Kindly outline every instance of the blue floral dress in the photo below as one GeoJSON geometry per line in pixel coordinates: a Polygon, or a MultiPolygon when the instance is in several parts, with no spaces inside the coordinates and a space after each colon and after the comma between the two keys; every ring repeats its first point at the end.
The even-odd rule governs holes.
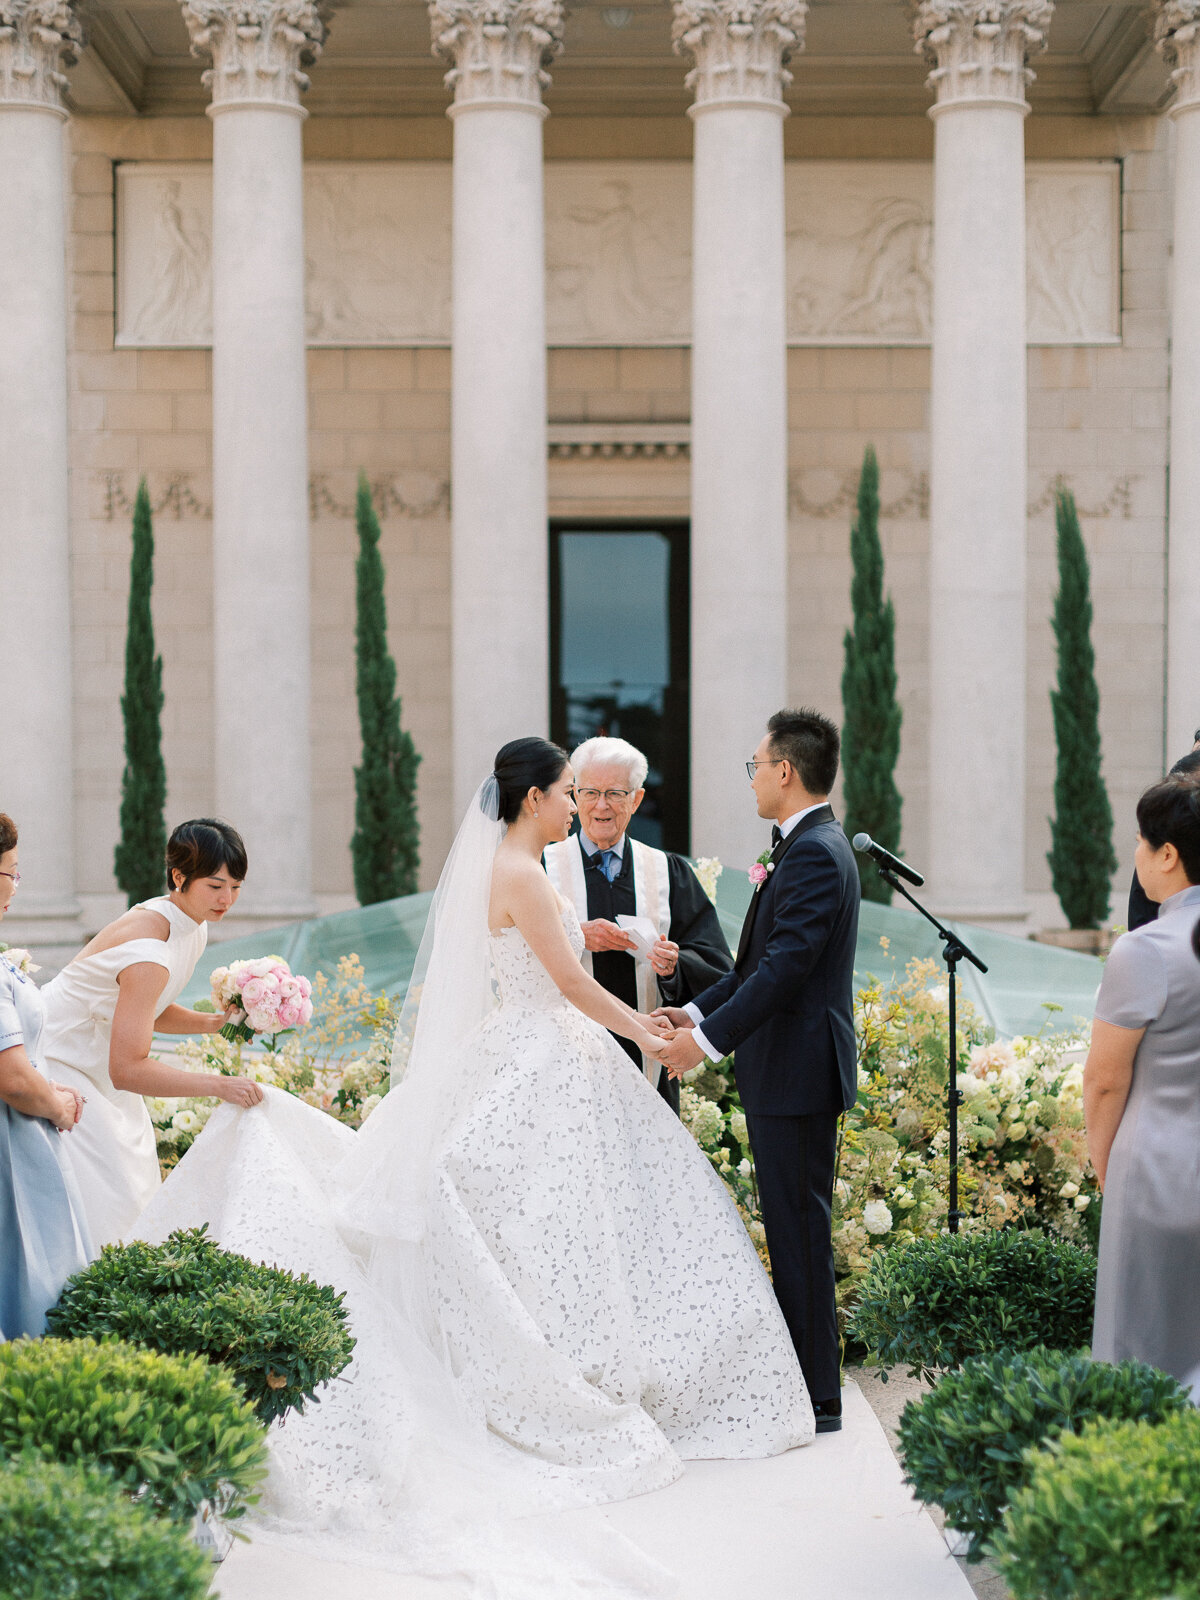
{"type": "MultiPolygon", "coordinates": [[[[86,1265],[92,1254],[80,1197],[63,1145],[64,1138],[49,1121],[23,1114],[0,1099],[0,1340],[43,1335],[46,1312],[55,1304],[67,1279],[86,1265]]],[[[33,983],[0,953],[0,1052],[23,1045],[33,1067],[41,1071],[38,1060],[44,1013],[41,995],[33,983]]]]}

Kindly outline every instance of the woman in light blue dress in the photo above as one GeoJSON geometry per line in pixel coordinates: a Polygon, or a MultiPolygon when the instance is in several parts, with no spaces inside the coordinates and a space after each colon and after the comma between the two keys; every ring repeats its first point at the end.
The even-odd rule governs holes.
{"type": "MultiPolygon", "coordinates": [[[[86,1265],[92,1254],[79,1194],[62,1146],[63,1135],[78,1122],[83,1102],[73,1090],[50,1083],[37,1066],[44,1014],[40,992],[18,962],[0,952],[0,1340],[44,1334],[46,1312],[56,1303],[67,1279],[86,1265]]],[[[19,880],[16,827],[8,816],[0,812],[0,918],[9,908],[19,880]]]]}
{"type": "Polygon", "coordinates": [[[1200,916],[1200,780],[1177,774],[1146,791],[1138,805],[1139,840],[1135,859],[1139,882],[1159,908],[1157,919],[1119,938],[1108,958],[1097,1002],[1092,1041],[1084,1077],[1084,1098],[1090,1154],[1104,1193],[1092,1353],[1096,1359],[1114,1362],[1135,1358],[1162,1369],[1192,1387],[1193,1402],[1200,1403],[1200,972],[1194,947],[1200,916]]]}

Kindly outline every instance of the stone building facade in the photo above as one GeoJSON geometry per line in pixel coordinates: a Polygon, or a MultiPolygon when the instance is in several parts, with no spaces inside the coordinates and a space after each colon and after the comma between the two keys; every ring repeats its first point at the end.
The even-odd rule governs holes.
{"type": "MultiPolygon", "coordinates": [[[[352,903],[355,479],[366,471],[382,517],[390,627],[407,724],[419,747],[424,880],[433,881],[464,803],[504,737],[551,729],[562,667],[559,545],[564,533],[669,529],[688,571],[685,658],[672,657],[664,714],[687,795],[671,842],[742,865],[760,846],[740,764],[778,702],[838,707],[854,487],[867,443],[880,456],[887,583],[896,601],[905,843],[943,910],[1014,928],[1059,921],[1045,861],[1055,757],[1050,717],[1055,483],[1075,491],[1092,563],[1105,768],[1127,877],[1137,793],[1187,746],[1200,708],[1200,117],[1195,53],[1200,1],[988,0],[694,0],[573,10],[549,0],[441,0],[321,9],[302,0],[96,2],[79,18],[66,0],[0,0],[0,495],[8,725],[0,803],[22,823],[25,885],[11,938],[66,945],[120,905],[111,876],[122,760],[119,714],[132,497],[144,474],[156,512],[155,623],[164,666],[170,819],[218,810],[246,831],[254,865],[243,916],[268,922],[352,903]]],[[[592,606],[619,631],[632,584],[613,543],[592,606]]]]}

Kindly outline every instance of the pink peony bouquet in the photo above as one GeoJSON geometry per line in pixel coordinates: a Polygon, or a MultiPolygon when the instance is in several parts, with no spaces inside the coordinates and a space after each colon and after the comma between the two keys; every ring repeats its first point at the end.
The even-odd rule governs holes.
{"type": "Polygon", "coordinates": [[[221,1028],[222,1035],[232,1041],[249,1041],[255,1033],[277,1034],[307,1025],[312,1016],[311,985],[307,978],[293,974],[287,962],[278,957],[270,956],[214,969],[210,979],[212,1001],[219,1013],[234,1005],[242,1015],[221,1028]]]}

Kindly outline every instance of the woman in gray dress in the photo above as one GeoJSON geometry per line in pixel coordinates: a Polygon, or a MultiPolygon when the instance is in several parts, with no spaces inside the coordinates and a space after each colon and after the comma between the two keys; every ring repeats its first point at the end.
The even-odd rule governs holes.
{"type": "Polygon", "coordinates": [[[1158,919],[1118,939],[1106,963],[1084,1077],[1084,1103],[1092,1162],[1104,1193],[1092,1356],[1104,1361],[1142,1360],[1193,1386],[1193,1398],[1200,1404],[1200,971],[1192,944],[1200,917],[1200,780],[1177,774],[1145,791],[1137,808],[1139,835],[1135,861],[1139,881],[1151,900],[1159,903],[1158,919]]]}
{"type": "MultiPolygon", "coordinates": [[[[85,1267],[91,1255],[81,1200],[61,1143],[62,1133],[75,1127],[83,1105],[75,1091],[50,1083],[36,1065],[44,1015],[40,992],[18,962],[0,952],[0,1340],[42,1335],[47,1311],[57,1300],[68,1277],[85,1267]]],[[[16,827],[8,816],[0,812],[0,918],[8,910],[19,880],[16,827]]]]}

